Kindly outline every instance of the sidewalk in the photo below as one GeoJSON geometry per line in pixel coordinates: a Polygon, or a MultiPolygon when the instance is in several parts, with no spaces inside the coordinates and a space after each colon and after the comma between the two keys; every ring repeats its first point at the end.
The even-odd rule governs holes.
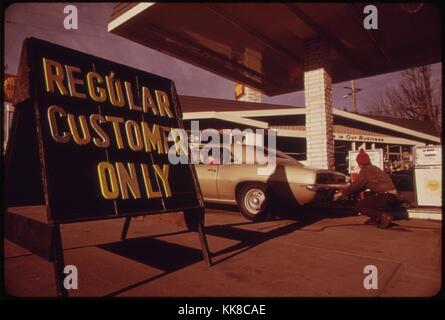
{"type": "Polygon", "coordinates": [[[442,219],[442,208],[429,208],[423,207],[425,208],[416,208],[410,209],[408,210],[408,214],[409,218],[424,219],[437,220],[441,221],[442,219]]]}
{"type": "MultiPolygon", "coordinates": [[[[66,264],[76,265],[79,272],[79,290],[70,291],[70,296],[161,297],[350,297],[433,296],[441,288],[441,222],[415,219],[396,221],[392,229],[386,230],[363,224],[365,217],[359,216],[315,214],[305,215],[299,219],[279,219],[271,221],[254,223],[247,221],[237,212],[207,209],[206,222],[206,231],[214,265],[209,267],[203,262],[197,234],[185,231],[181,214],[169,214],[132,219],[127,242],[118,241],[124,220],[112,220],[63,225],[62,234],[66,264]],[[378,270],[378,290],[366,290],[363,286],[363,268],[368,265],[375,265],[378,270]]],[[[30,253],[9,241],[5,241],[5,272],[6,290],[13,296],[55,296],[55,290],[52,264],[30,253]]]]}

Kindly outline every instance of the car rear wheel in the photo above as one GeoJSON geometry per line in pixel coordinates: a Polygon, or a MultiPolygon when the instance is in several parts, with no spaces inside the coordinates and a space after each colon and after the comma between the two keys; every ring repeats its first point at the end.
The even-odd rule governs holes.
{"type": "Polygon", "coordinates": [[[249,183],[242,186],[238,193],[238,204],[240,208],[242,215],[249,220],[255,221],[265,217],[270,198],[266,185],[254,183],[249,183]]]}

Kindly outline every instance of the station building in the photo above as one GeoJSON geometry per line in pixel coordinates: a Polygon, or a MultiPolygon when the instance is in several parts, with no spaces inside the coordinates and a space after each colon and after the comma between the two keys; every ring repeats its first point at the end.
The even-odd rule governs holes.
{"type": "MultiPolygon", "coordinates": [[[[412,147],[417,146],[433,145],[441,144],[440,135],[436,133],[432,124],[424,121],[407,119],[397,119],[384,116],[354,113],[333,108],[333,122],[328,124],[329,130],[333,130],[334,144],[334,169],[348,174],[348,151],[360,149],[383,149],[386,170],[392,172],[409,170],[412,166],[412,147]]],[[[189,96],[179,96],[186,128],[190,128],[190,121],[199,119],[199,126],[200,130],[211,128],[219,130],[228,129],[272,129],[276,131],[277,143],[277,148],[305,164],[310,164],[308,161],[306,108],[282,105],[189,96]]],[[[317,158],[316,151],[310,150],[312,158],[317,158]]],[[[264,141],[267,145],[267,137],[264,141]]]]}

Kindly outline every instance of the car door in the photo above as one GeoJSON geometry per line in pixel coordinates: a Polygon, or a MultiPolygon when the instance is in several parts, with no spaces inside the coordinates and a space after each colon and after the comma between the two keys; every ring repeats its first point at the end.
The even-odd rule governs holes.
{"type": "Polygon", "coordinates": [[[195,166],[198,177],[198,180],[205,200],[212,199],[217,199],[218,195],[217,190],[217,181],[218,165],[208,164],[200,164],[195,166]]]}
{"type": "Polygon", "coordinates": [[[229,147],[221,147],[221,154],[220,152],[222,158],[221,165],[218,166],[217,188],[218,192],[218,199],[224,203],[235,202],[236,200],[234,193],[235,184],[237,176],[236,177],[237,173],[242,172],[242,168],[240,168],[241,164],[234,164],[234,156],[229,147]]]}
{"type": "Polygon", "coordinates": [[[206,201],[207,200],[218,199],[217,182],[218,172],[220,164],[220,159],[213,159],[209,161],[208,157],[202,158],[200,156],[199,164],[195,166],[198,177],[199,185],[200,183],[201,190],[206,201]]]}

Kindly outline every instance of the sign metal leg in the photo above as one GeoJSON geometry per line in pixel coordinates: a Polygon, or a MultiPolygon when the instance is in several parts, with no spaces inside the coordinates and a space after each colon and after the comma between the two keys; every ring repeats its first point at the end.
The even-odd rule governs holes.
{"type": "Polygon", "coordinates": [[[205,208],[198,208],[200,209],[186,210],[184,212],[184,216],[186,225],[189,230],[197,232],[198,234],[201,246],[203,257],[209,267],[212,263],[210,253],[208,248],[208,244],[204,230],[204,220],[205,222],[204,216],[205,208]]]}
{"type": "Polygon", "coordinates": [[[125,220],[121,235],[121,241],[127,240],[126,239],[128,232],[131,220],[131,217],[126,217],[125,220]]]}
{"type": "Polygon", "coordinates": [[[63,250],[61,235],[60,230],[60,224],[56,224],[51,227],[52,238],[53,262],[55,277],[57,292],[58,297],[67,297],[69,296],[68,292],[63,283],[64,279],[64,270],[65,266],[63,250]]]}
{"type": "Polygon", "coordinates": [[[204,225],[201,221],[198,225],[198,233],[201,245],[203,256],[208,266],[212,266],[212,261],[210,255],[209,249],[208,248],[208,244],[206,236],[204,232],[204,225]]]}

